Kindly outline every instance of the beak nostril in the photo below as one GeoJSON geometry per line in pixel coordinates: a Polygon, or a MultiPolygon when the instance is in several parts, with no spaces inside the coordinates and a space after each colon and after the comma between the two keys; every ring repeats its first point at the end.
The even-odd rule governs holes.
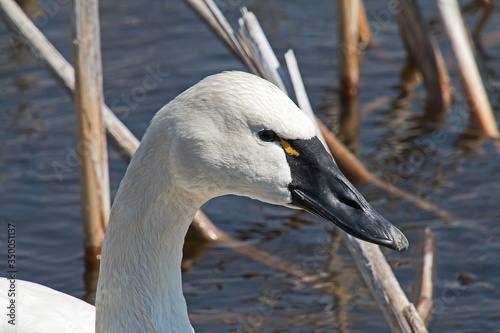
{"type": "Polygon", "coordinates": [[[351,199],[345,197],[343,198],[339,198],[339,201],[344,204],[353,208],[357,209],[361,209],[361,207],[358,202],[355,201],[351,199]]]}

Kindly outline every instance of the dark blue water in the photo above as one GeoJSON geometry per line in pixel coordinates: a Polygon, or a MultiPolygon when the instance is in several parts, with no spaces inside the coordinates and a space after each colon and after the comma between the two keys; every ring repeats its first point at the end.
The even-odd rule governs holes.
{"type": "MultiPolygon", "coordinates": [[[[445,37],[436,32],[457,91],[455,105],[438,131],[423,127],[418,119],[423,113],[425,95],[421,86],[408,96],[401,97],[400,74],[406,60],[396,22],[386,1],[366,1],[375,44],[368,50],[362,64],[360,103],[362,114],[359,137],[354,146],[360,159],[379,177],[430,201],[457,217],[453,222],[445,222],[405,201],[367,185],[359,187],[375,207],[407,234],[412,246],[406,254],[385,252],[409,298],[415,301],[414,282],[421,265],[419,251],[424,227],[429,226],[435,235],[437,261],[435,298],[436,308],[429,327],[433,332],[500,332],[500,236],[498,203],[500,199],[500,142],[491,140],[479,140],[463,135],[467,122],[454,61],[445,37]]],[[[184,288],[194,327],[201,332],[387,332],[387,326],[357,271],[352,259],[334,228],[311,216],[237,197],[226,197],[210,201],[203,209],[223,230],[300,266],[310,274],[320,274],[327,282],[328,294],[220,246],[197,247],[186,266],[184,288]]],[[[16,224],[19,277],[40,283],[79,297],[85,294],[79,195],[78,169],[75,158],[75,128],[73,103],[24,49],[13,49],[5,27],[0,25],[0,219],[6,233],[6,223],[16,224]]],[[[181,1],[101,1],[101,20],[105,99],[137,137],[142,136],[153,114],[179,93],[207,75],[226,70],[244,68],[181,1]],[[145,87],[143,79],[152,72],[156,73],[157,85],[145,87]]],[[[282,63],[282,54],[291,47],[295,50],[313,106],[331,127],[338,127],[336,9],[333,2],[222,0],[218,2],[231,23],[236,23],[239,5],[247,5],[258,17],[282,63]]],[[[33,9],[36,23],[61,53],[71,60],[70,9],[64,0],[45,0],[33,9]]],[[[484,52],[478,54],[479,64],[498,122],[500,101],[500,42],[497,38],[500,16],[497,11],[486,28],[484,52]]],[[[110,175],[113,195],[127,165],[110,149],[110,175]]],[[[434,7],[427,2],[423,10],[427,19],[438,17],[434,7]]],[[[468,14],[467,21],[472,27],[477,20],[477,15],[468,14]]]]}

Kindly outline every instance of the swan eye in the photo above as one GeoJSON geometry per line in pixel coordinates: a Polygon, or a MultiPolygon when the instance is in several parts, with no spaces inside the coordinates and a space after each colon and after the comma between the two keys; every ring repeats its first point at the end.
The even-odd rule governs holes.
{"type": "Polygon", "coordinates": [[[259,138],[263,141],[269,142],[278,141],[281,139],[279,137],[274,131],[270,130],[262,130],[258,132],[259,138]]]}

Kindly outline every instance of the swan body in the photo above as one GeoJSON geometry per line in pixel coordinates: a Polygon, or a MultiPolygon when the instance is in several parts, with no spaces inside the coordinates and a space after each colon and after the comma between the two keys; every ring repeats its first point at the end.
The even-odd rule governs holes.
{"type": "Polygon", "coordinates": [[[2,316],[0,324],[0,332],[5,333],[37,333],[41,332],[76,333],[93,333],[95,324],[95,307],[79,299],[47,287],[39,284],[20,280],[11,280],[7,278],[0,278],[0,307],[2,310],[2,316]],[[13,290],[14,294],[11,298],[7,295],[9,290],[13,290]],[[12,317],[5,314],[11,314],[9,307],[14,308],[12,317]],[[11,304],[10,299],[15,299],[14,307],[11,304]],[[15,283],[15,287],[11,287],[11,283],[15,283]]]}
{"type": "MultiPolygon", "coordinates": [[[[182,292],[181,265],[183,240],[189,225],[200,206],[211,198],[229,194],[242,195],[269,203],[297,209],[302,208],[336,224],[353,236],[398,250],[405,250],[409,244],[403,234],[374,211],[342,174],[315,135],[315,128],[307,116],[274,85],[253,75],[239,72],[226,72],[208,77],[183,93],[160,110],[154,117],[122,181],[114,202],[102,251],[100,273],[96,297],[95,332],[165,332],[193,332],[182,292]]],[[[71,297],[35,284],[19,281],[19,300],[27,309],[26,314],[19,317],[19,322],[28,318],[28,309],[36,316],[38,303],[47,300],[46,309],[69,307],[70,312],[62,310],[61,316],[78,325],[84,316],[88,327],[70,332],[93,332],[93,307],[71,297]],[[78,305],[83,311],[70,311],[78,305]]],[[[54,330],[53,316],[44,315],[36,329],[25,332],[64,332],[63,327],[54,330]]],[[[5,321],[0,324],[4,332],[5,321]]]]}

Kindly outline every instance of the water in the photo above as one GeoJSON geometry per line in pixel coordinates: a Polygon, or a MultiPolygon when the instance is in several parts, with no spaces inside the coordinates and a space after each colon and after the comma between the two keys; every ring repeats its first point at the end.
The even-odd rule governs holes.
{"type": "MultiPolygon", "coordinates": [[[[409,298],[415,300],[414,281],[421,265],[419,252],[424,227],[429,226],[435,235],[437,261],[435,295],[436,309],[429,327],[433,332],[500,332],[500,230],[498,226],[498,203],[500,199],[500,165],[498,141],[476,139],[462,135],[467,123],[454,62],[445,38],[436,30],[457,91],[457,101],[446,121],[436,129],[423,127],[418,117],[423,114],[425,92],[419,87],[409,96],[401,97],[399,76],[405,60],[396,22],[385,1],[367,1],[366,5],[377,46],[368,50],[362,65],[360,104],[362,119],[358,139],[353,146],[366,166],[381,178],[428,200],[457,217],[453,222],[445,222],[407,202],[366,185],[358,187],[376,208],[406,233],[412,245],[406,254],[384,251],[409,298]]],[[[220,246],[198,246],[190,249],[190,259],[185,263],[184,288],[194,327],[201,332],[238,332],[255,330],[261,332],[387,332],[387,326],[334,228],[311,216],[237,197],[223,197],[207,203],[203,210],[225,231],[300,266],[310,274],[320,274],[327,283],[329,294],[220,246]]],[[[78,297],[84,297],[82,235],[80,216],[78,170],[75,160],[75,128],[73,103],[24,49],[14,51],[3,24],[0,33],[0,220],[17,225],[18,277],[46,285],[78,297]]],[[[141,137],[154,113],[176,95],[207,75],[230,69],[244,70],[242,66],[183,3],[178,1],[108,1],[101,1],[101,19],[105,99],[136,136],[141,137]],[[155,71],[157,85],[145,85],[143,79],[155,71]]],[[[337,61],[336,14],[333,2],[269,1],[252,0],[240,1],[220,0],[219,4],[232,24],[237,20],[239,5],[246,5],[256,13],[278,56],[291,47],[295,50],[314,109],[332,127],[337,127],[338,109],[336,67],[337,61]]],[[[41,2],[35,22],[66,58],[71,60],[70,9],[66,0],[47,0],[41,2]]],[[[496,11],[484,34],[489,44],[478,55],[480,68],[498,120],[500,76],[500,44],[496,39],[500,14],[496,11]]],[[[127,165],[110,149],[111,194],[115,193],[127,165]]],[[[427,19],[437,17],[437,11],[427,2],[423,11],[427,19]]],[[[468,15],[467,22],[472,26],[478,16],[468,15]]]]}

